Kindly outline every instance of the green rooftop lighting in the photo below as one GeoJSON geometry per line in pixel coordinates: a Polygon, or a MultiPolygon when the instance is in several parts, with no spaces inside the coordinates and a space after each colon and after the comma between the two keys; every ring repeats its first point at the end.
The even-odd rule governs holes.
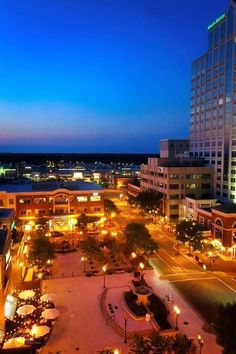
{"type": "Polygon", "coordinates": [[[224,14],[219,17],[213,22],[208,26],[208,30],[211,30],[214,26],[215,28],[215,24],[216,25],[224,19],[225,19],[226,15],[224,14]]]}

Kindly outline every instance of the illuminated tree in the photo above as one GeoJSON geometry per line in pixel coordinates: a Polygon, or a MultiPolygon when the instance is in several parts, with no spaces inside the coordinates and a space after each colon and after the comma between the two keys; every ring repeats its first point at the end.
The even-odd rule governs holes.
{"type": "Polygon", "coordinates": [[[104,201],[104,205],[105,211],[107,214],[116,213],[118,213],[118,209],[116,205],[113,201],[109,199],[105,199],[104,201]]]}
{"type": "Polygon", "coordinates": [[[151,192],[147,191],[144,191],[139,193],[136,199],[137,204],[139,204],[140,208],[144,210],[145,211],[152,211],[152,210],[156,211],[158,208],[159,212],[162,208],[162,202],[163,194],[158,192],[158,193],[151,192]]]}
{"type": "Polygon", "coordinates": [[[126,245],[130,251],[134,252],[150,254],[157,250],[158,248],[157,242],[153,240],[148,230],[143,223],[128,223],[124,231],[124,236],[126,245]]]}
{"type": "Polygon", "coordinates": [[[39,236],[33,239],[32,244],[30,251],[29,256],[30,261],[39,268],[43,268],[47,266],[47,262],[49,259],[51,260],[55,258],[55,252],[53,244],[50,242],[48,238],[42,235],[39,236]]]}
{"type": "Polygon", "coordinates": [[[193,248],[193,250],[197,250],[202,251],[203,249],[203,241],[204,239],[202,235],[202,226],[195,221],[189,220],[184,220],[182,221],[176,225],[176,240],[180,241],[183,243],[187,243],[189,247],[189,255],[191,252],[191,248],[193,248]]]}

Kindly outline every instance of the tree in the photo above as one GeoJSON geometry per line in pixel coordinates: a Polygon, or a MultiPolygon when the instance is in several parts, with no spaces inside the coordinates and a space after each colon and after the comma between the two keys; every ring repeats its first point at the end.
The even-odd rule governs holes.
{"type": "Polygon", "coordinates": [[[156,211],[157,209],[161,210],[162,206],[162,202],[163,194],[158,192],[158,193],[151,192],[147,191],[142,191],[144,192],[140,192],[137,197],[136,200],[140,207],[142,209],[145,211],[150,211],[154,210],[156,211]]]}
{"type": "Polygon", "coordinates": [[[89,218],[86,214],[82,213],[78,218],[77,222],[79,227],[82,229],[86,229],[87,225],[89,222],[89,218]]]}
{"type": "Polygon", "coordinates": [[[137,200],[135,196],[134,198],[134,196],[129,194],[128,197],[128,199],[127,200],[130,205],[136,205],[137,204],[137,200]]]}
{"type": "Polygon", "coordinates": [[[189,247],[189,255],[191,252],[191,248],[192,246],[193,250],[197,250],[201,251],[203,248],[203,241],[204,239],[202,235],[202,226],[195,221],[189,220],[182,220],[181,222],[176,225],[176,240],[180,241],[183,243],[187,243],[189,247]]]}
{"type": "Polygon", "coordinates": [[[113,201],[109,199],[105,199],[104,201],[104,205],[105,211],[107,214],[116,213],[118,213],[118,209],[116,205],[113,201]]]}
{"type": "Polygon", "coordinates": [[[167,341],[165,336],[160,335],[160,333],[155,331],[155,332],[152,333],[150,337],[152,347],[155,354],[161,354],[165,352],[166,348],[167,341]]]}
{"type": "Polygon", "coordinates": [[[195,347],[191,341],[186,335],[178,334],[174,337],[173,345],[173,349],[175,354],[185,354],[193,352],[195,347]]]}
{"type": "Polygon", "coordinates": [[[87,237],[81,242],[80,247],[83,253],[87,254],[89,256],[94,256],[98,255],[100,251],[100,247],[99,243],[95,238],[91,237],[87,237]]]}
{"type": "Polygon", "coordinates": [[[120,249],[119,245],[115,237],[114,237],[110,235],[106,235],[100,243],[99,241],[99,244],[100,248],[104,248],[104,247],[109,250],[109,254],[111,255],[114,255],[118,253],[120,249]]]}
{"type": "Polygon", "coordinates": [[[49,259],[51,260],[55,258],[55,252],[54,247],[47,237],[42,235],[39,236],[33,239],[32,243],[32,247],[29,254],[29,258],[34,265],[38,266],[38,268],[42,268],[46,266],[49,259]]]}
{"type": "Polygon", "coordinates": [[[132,354],[150,354],[152,350],[152,346],[149,337],[145,337],[141,335],[136,334],[133,338],[129,348],[129,353],[132,354]]]}
{"type": "Polygon", "coordinates": [[[236,335],[236,303],[234,302],[235,303],[219,304],[217,307],[217,316],[215,324],[215,328],[217,340],[218,344],[219,344],[224,348],[223,353],[224,354],[232,354],[236,353],[236,339],[235,341],[236,335]]]}
{"type": "Polygon", "coordinates": [[[78,217],[77,221],[78,227],[84,230],[87,228],[88,224],[97,222],[99,219],[99,217],[97,216],[87,216],[87,215],[83,213],[78,217]]]}
{"type": "Polygon", "coordinates": [[[114,354],[114,350],[110,348],[106,348],[97,352],[99,354],[114,354]]]}
{"type": "Polygon", "coordinates": [[[178,334],[175,337],[162,335],[158,332],[153,332],[149,337],[145,337],[141,335],[135,335],[130,345],[130,354],[151,354],[149,353],[158,354],[186,354],[195,353],[195,347],[186,335],[178,334]]]}
{"type": "Polygon", "coordinates": [[[158,245],[157,244],[152,238],[148,230],[143,223],[128,223],[124,231],[124,234],[125,242],[130,251],[143,253],[150,254],[157,250],[158,249],[158,245]]]}
{"type": "Polygon", "coordinates": [[[48,223],[46,219],[41,217],[41,218],[38,219],[37,224],[41,226],[39,227],[46,231],[48,231],[48,223]]]}

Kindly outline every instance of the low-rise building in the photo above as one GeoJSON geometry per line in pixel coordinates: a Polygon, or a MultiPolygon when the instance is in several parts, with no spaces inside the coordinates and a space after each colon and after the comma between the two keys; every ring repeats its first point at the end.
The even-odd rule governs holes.
{"type": "Polygon", "coordinates": [[[37,222],[37,220],[44,218],[50,221],[50,226],[55,229],[66,229],[73,230],[74,228],[76,218],[83,213],[90,215],[104,216],[104,191],[95,183],[76,182],[66,183],[56,183],[42,183],[17,185],[0,185],[0,202],[1,206],[14,208],[17,217],[25,223],[29,221],[37,222]]]}
{"type": "Polygon", "coordinates": [[[129,183],[128,186],[128,194],[136,198],[140,192],[140,185],[137,185],[129,183]]]}
{"type": "Polygon", "coordinates": [[[205,228],[211,229],[211,238],[218,240],[222,244],[222,248],[226,255],[230,256],[234,259],[236,259],[236,204],[229,203],[227,204],[217,205],[210,208],[199,208],[197,218],[198,222],[205,228]]]}
{"type": "Polygon", "coordinates": [[[134,183],[137,179],[137,175],[123,175],[113,174],[109,176],[109,187],[112,189],[127,189],[129,183],[134,183]]]}
{"type": "Polygon", "coordinates": [[[197,199],[208,199],[212,197],[213,189],[213,168],[209,166],[204,166],[204,160],[191,158],[170,159],[162,158],[149,158],[147,164],[141,164],[141,182],[140,186],[142,191],[146,190],[154,192],[159,192],[163,194],[164,204],[163,202],[164,210],[163,210],[169,221],[177,221],[180,216],[180,207],[181,201],[187,197],[197,199]]]}
{"type": "Polygon", "coordinates": [[[11,253],[12,235],[11,231],[14,226],[14,219],[15,213],[14,209],[7,209],[1,208],[0,211],[0,343],[5,330],[4,304],[7,295],[7,291],[10,280],[11,274],[11,253]]]}
{"type": "Polygon", "coordinates": [[[210,208],[217,205],[217,199],[196,199],[187,197],[181,201],[180,206],[180,218],[183,219],[188,218],[186,219],[191,219],[196,220],[198,215],[198,209],[201,208],[210,208]]]}

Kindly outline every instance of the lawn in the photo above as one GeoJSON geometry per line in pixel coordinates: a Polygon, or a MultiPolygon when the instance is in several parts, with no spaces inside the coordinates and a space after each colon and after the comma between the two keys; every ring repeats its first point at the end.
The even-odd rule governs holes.
{"type": "Polygon", "coordinates": [[[215,321],[217,313],[216,308],[216,304],[219,303],[236,302],[236,293],[229,288],[217,279],[204,279],[200,280],[178,281],[174,282],[174,286],[179,290],[186,299],[190,305],[194,307],[206,321],[211,326],[215,321]]]}

